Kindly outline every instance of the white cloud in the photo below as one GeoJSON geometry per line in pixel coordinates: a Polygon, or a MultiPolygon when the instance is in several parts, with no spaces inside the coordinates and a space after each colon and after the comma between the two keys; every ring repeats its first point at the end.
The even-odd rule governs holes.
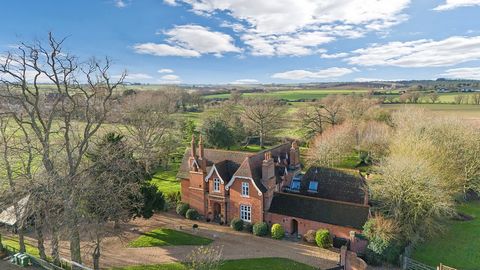
{"type": "Polygon", "coordinates": [[[165,75],[161,77],[162,80],[175,81],[179,80],[180,77],[176,75],[170,74],[169,75],[165,75]]]}
{"type": "Polygon", "coordinates": [[[448,78],[459,79],[469,79],[480,80],[480,67],[467,67],[463,68],[459,68],[449,69],[447,70],[443,73],[438,76],[440,76],[448,78]]]}
{"type": "Polygon", "coordinates": [[[325,69],[316,71],[298,70],[294,70],[278,73],[272,74],[272,78],[284,79],[289,80],[299,80],[318,79],[337,78],[351,73],[357,71],[356,69],[343,68],[335,67],[325,69]]]}
{"type": "Polygon", "coordinates": [[[461,7],[477,6],[480,5],[480,0],[446,0],[445,3],[434,8],[433,10],[440,11],[450,10],[453,9],[461,7]]]}
{"type": "Polygon", "coordinates": [[[198,14],[213,16],[219,11],[227,12],[232,18],[233,22],[223,22],[222,26],[231,27],[249,47],[251,54],[268,56],[279,55],[306,55],[316,53],[319,45],[334,41],[337,37],[356,38],[364,36],[367,32],[376,31],[384,31],[396,24],[400,23],[407,19],[406,15],[402,13],[410,4],[410,0],[325,0],[321,1],[315,0],[281,0],[271,1],[245,0],[181,0],[192,6],[192,11],[198,14]]]}
{"type": "Polygon", "coordinates": [[[348,56],[350,54],[346,53],[342,53],[330,54],[328,54],[325,53],[320,55],[321,58],[329,59],[344,58],[348,56]]]}
{"type": "Polygon", "coordinates": [[[125,1],[121,0],[115,0],[115,6],[119,8],[123,8],[127,6],[127,3],[125,1]]]}
{"type": "Polygon", "coordinates": [[[142,54],[149,54],[159,56],[171,56],[192,57],[198,57],[202,55],[194,50],[177,47],[165,44],[147,43],[137,44],[134,47],[135,52],[142,54]]]}
{"type": "Polygon", "coordinates": [[[137,53],[150,54],[160,56],[171,56],[194,57],[198,57],[204,54],[213,54],[219,57],[225,53],[234,52],[238,52],[242,51],[233,44],[234,39],[230,36],[221,32],[211,31],[205,27],[197,25],[180,25],[162,33],[168,37],[166,40],[168,44],[145,43],[135,45],[134,48],[137,53]]]}
{"type": "Polygon", "coordinates": [[[254,79],[238,79],[240,80],[236,80],[229,83],[230,84],[256,84],[261,83],[258,80],[254,79]]]}
{"type": "Polygon", "coordinates": [[[346,60],[351,64],[369,66],[388,66],[411,67],[429,67],[450,66],[469,61],[480,60],[480,36],[468,37],[455,36],[445,39],[436,41],[429,39],[425,39],[403,42],[392,42],[385,44],[373,44],[369,47],[356,50],[350,54],[354,55],[346,60]]]}
{"type": "Polygon", "coordinates": [[[161,69],[160,69],[156,72],[161,73],[171,73],[175,72],[171,69],[165,68],[161,69]]]}
{"type": "MultiPolygon", "coordinates": [[[[145,73],[127,73],[126,77],[125,78],[126,81],[147,81],[152,79],[154,78],[150,75],[145,73]]],[[[122,76],[119,74],[115,75],[110,76],[114,79],[118,79],[122,76]]]]}
{"type": "Polygon", "coordinates": [[[164,0],[163,2],[168,5],[175,6],[177,5],[176,1],[174,0],[164,0]]]}

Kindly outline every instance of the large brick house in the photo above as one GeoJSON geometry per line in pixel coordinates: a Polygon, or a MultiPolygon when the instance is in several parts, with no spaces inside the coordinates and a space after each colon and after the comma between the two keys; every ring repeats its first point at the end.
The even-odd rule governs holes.
{"type": "Polygon", "coordinates": [[[193,137],[190,147],[185,154],[177,176],[181,181],[182,201],[189,204],[208,220],[227,224],[234,218],[240,218],[246,222],[254,223],[264,221],[268,223],[278,223],[283,224],[287,232],[293,234],[302,234],[311,229],[326,228],[339,237],[348,238],[351,231],[359,232],[369,215],[368,196],[363,178],[332,169],[322,168],[310,168],[305,175],[301,173],[299,148],[295,142],[282,144],[256,153],[210,149],[204,149],[201,137],[197,146],[193,137]]]}

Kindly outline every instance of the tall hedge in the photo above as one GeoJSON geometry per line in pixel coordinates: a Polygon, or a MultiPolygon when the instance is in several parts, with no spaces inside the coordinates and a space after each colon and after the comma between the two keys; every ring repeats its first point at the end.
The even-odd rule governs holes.
{"type": "Polygon", "coordinates": [[[243,220],[242,220],[238,218],[234,218],[231,222],[231,228],[232,228],[236,231],[242,231],[244,226],[244,224],[243,220]]]}
{"type": "Polygon", "coordinates": [[[273,224],[273,226],[271,228],[271,234],[272,238],[277,239],[283,239],[285,235],[285,231],[281,224],[275,223],[277,224],[273,224]]]}
{"type": "Polygon", "coordinates": [[[315,239],[316,243],[319,247],[325,248],[329,248],[332,247],[332,239],[328,230],[324,229],[319,229],[316,233],[315,239]]]}

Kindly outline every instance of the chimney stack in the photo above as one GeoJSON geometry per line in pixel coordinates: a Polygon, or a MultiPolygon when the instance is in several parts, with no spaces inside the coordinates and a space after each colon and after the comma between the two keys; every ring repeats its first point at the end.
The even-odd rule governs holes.
{"type": "Polygon", "coordinates": [[[195,157],[196,155],[195,139],[194,135],[192,133],[191,148],[191,157],[195,157]]]}

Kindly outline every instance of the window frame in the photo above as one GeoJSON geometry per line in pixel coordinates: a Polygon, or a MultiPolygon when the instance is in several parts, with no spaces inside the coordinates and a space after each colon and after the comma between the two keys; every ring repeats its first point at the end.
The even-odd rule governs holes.
{"type": "Polygon", "coordinates": [[[250,184],[248,182],[244,181],[243,180],[241,187],[241,196],[244,197],[249,197],[250,191],[250,184]],[[245,191],[247,192],[244,192],[245,191]]]}
{"type": "Polygon", "coordinates": [[[221,182],[219,178],[213,178],[213,191],[216,192],[220,192],[220,188],[221,182]]]}
{"type": "Polygon", "coordinates": [[[247,222],[251,222],[252,213],[252,209],[251,205],[241,204],[240,205],[240,219],[243,221],[247,222]]]}

